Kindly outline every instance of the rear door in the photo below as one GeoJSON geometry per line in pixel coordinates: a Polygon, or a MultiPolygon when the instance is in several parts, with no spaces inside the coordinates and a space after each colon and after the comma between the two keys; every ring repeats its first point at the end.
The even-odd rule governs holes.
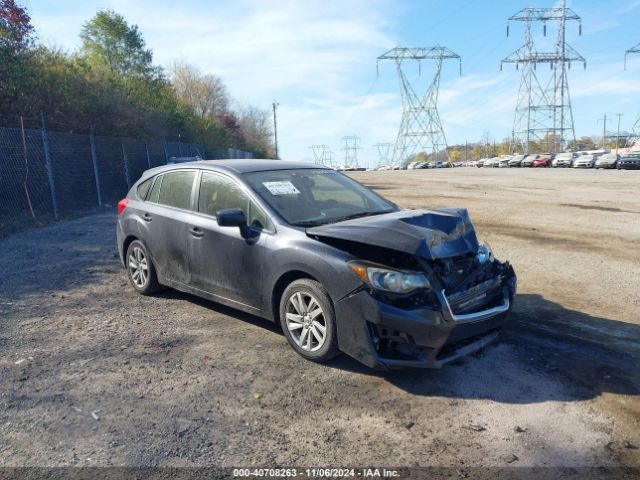
{"type": "Polygon", "coordinates": [[[190,281],[188,254],[188,226],[190,218],[193,214],[190,210],[193,197],[193,189],[197,172],[196,170],[178,170],[165,173],[157,176],[140,213],[148,231],[145,236],[145,240],[150,250],[154,264],[161,278],[187,285],[190,281]]]}
{"type": "Polygon", "coordinates": [[[263,289],[262,282],[266,243],[273,232],[270,221],[261,209],[251,200],[244,187],[230,177],[220,173],[202,171],[196,189],[198,195],[195,206],[197,212],[193,217],[189,226],[191,285],[200,290],[255,308],[261,308],[263,289]],[[247,217],[251,233],[248,238],[243,238],[238,227],[222,227],[217,224],[216,213],[221,209],[241,208],[247,217]]]}

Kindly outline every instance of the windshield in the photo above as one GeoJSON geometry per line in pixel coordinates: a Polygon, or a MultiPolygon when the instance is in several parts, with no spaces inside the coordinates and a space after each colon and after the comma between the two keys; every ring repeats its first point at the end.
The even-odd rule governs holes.
{"type": "Polygon", "coordinates": [[[396,206],[350,178],[334,170],[322,169],[294,169],[254,172],[243,174],[250,187],[282,217],[289,223],[298,226],[312,226],[336,222],[348,219],[391,212],[397,210],[396,206]]]}

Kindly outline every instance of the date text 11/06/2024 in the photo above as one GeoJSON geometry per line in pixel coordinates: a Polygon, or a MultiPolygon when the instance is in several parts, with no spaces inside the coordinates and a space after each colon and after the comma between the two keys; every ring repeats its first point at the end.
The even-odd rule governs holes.
{"type": "Polygon", "coordinates": [[[356,469],[352,468],[307,468],[303,469],[289,468],[273,468],[263,469],[260,468],[256,469],[233,469],[233,477],[250,477],[273,478],[295,478],[299,476],[305,478],[341,478],[350,477],[373,478],[395,478],[399,477],[399,472],[393,469],[365,468],[356,469]]]}

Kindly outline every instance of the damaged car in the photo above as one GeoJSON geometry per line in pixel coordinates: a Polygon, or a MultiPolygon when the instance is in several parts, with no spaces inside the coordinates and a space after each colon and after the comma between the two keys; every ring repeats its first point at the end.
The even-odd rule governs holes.
{"type": "Polygon", "coordinates": [[[516,291],[516,275],[509,263],[497,260],[487,244],[480,243],[466,209],[403,210],[351,178],[331,169],[305,163],[265,160],[223,160],[170,165],[147,170],[118,205],[117,236],[119,255],[134,290],[149,295],[164,286],[193,294],[279,323],[290,346],[305,359],[323,363],[343,352],[373,368],[391,369],[409,367],[437,368],[488,345],[506,322],[516,291]]]}

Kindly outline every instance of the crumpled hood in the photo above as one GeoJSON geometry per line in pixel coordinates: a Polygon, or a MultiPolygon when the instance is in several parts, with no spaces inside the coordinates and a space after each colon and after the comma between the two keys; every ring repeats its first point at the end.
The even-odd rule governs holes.
{"type": "Polygon", "coordinates": [[[476,252],[478,248],[478,241],[472,224],[466,209],[451,209],[432,210],[406,210],[319,226],[307,228],[307,235],[345,240],[386,248],[421,257],[428,260],[457,256],[476,252]]]}

